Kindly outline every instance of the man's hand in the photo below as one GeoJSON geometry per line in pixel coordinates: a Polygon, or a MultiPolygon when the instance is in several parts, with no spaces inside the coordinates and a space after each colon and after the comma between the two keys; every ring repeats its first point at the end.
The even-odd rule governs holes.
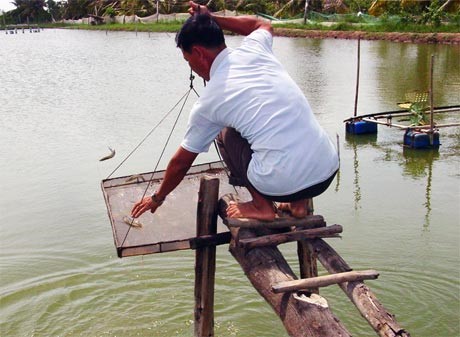
{"type": "Polygon", "coordinates": [[[192,1],[190,1],[190,7],[188,11],[192,16],[196,14],[205,14],[210,15],[211,13],[207,7],[203,5],[200,5],[192,1]]]}
{"type": "Polygon", "coordinates": [[[155,192],[156,197],[147,196],[135,204],[131,212],[132,218],[137,218],[149,209],[153,214],[169,193],[174,190],[184,177],[198,154],[188,151],[181,147],[180,146],[170,161],[165,172],[164,178],[157,192],[155,192]]]}
{"type": "Polygon", "coordinates": [[[149,210],[153,213],[154,213],[161,203],[154,203],[151,196],[147,196],[135,204],[131,212],[131,217],[136,218],[143,214],[145,212],[149,210]]]}

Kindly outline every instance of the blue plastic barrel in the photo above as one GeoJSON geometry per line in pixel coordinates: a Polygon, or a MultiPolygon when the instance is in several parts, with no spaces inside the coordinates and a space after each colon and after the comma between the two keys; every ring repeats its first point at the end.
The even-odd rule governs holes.
{"type": "Polygon", "coordinates": [[[377,132],[377,124],[375,123],[364,121],[349,121],[351,122],[346,122],[346,132],[352,134],[376,134],[377,132]]]}
{"type": "Polygon", "coordinates": [[[441,145],[440,140],[439,133],[436,131],[431,134],[424,132],[413,130],[407,129],[404,135],[404,146],[416,149],[422,149],[437,148],[441,145]]]}

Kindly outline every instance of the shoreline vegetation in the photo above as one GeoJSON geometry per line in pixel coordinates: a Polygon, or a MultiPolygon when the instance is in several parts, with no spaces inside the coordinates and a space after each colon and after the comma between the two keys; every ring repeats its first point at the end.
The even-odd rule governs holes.
{"type": "MultiPolygon", "coordinates": [[[[457,26],[450,27],[446,26],[438,27],[437,31],[429,31],[434,27],[419,26],[415,25],[411,26],[405,26],[403,31],[398,31],[396,27],[389,27],[384,25],[378,26],[373,25],[371,26],[347,24],[341,23],[330,25],[290,23],[280,23],[274,22],[273,24],[276,36],[291,37],[299,37],[321,39],[327,38],[336,39],[350,39],[377,40],[385,40],[404,43],[458,44],[460,44],[460,30],[457,26]]],[[[113,23],[96,25],[80,24],[64,24],[60,23],[43,25],[42,27],[47,28],[82,29],[87,30],[118,31],[153,32],[163,32],[174,33],[178,31],[183,23],[183,21],[177,21],[161,22],[155,23],[129,23],[121,24],[113,23]]]]}

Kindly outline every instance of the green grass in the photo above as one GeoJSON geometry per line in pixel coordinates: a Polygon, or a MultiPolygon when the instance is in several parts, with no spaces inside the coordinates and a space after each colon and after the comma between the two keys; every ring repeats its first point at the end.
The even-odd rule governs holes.
{"type": "Polygon", "coordinates": [[[276,24],[276,27],[298,29],[331,31],[354,31],[377,32],[396,32],[419,33],[460,33],[460,25],[454,24],[448,24],[437,26],[428,25],[406,24],[389,22],[387,23],[375,23],[371,24],[342,22],[338,22],[334,23],[330,23],[330,26],[326,26],[319,23],[307,24],[302,24],[282,23],[276,24]]]}
{"type": "Polygon", "coordinates": [[[179,30],[183,23],[183,21],[175,21],[161,22],[156,23],[149,23],[145,24],[135,23],[129,23],[121,24],[117,23],[96,25],[80,24],[62,24],[64,23],[46,24],[40,26],[47,28],[63,28],[74,29],[97,30],[124,31],[154,32],[175,32],[179,30]]]}

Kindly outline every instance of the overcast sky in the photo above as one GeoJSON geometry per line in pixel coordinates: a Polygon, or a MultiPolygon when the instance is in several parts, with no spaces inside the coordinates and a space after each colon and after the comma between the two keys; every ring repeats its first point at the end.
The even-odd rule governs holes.
{"type": "Polygon", "coordinates": [[[12,10],[16,8],[11,2],[13,0],[0,0],[0,11],[2,11],[2,10],[6,12],[12,10]]]}

